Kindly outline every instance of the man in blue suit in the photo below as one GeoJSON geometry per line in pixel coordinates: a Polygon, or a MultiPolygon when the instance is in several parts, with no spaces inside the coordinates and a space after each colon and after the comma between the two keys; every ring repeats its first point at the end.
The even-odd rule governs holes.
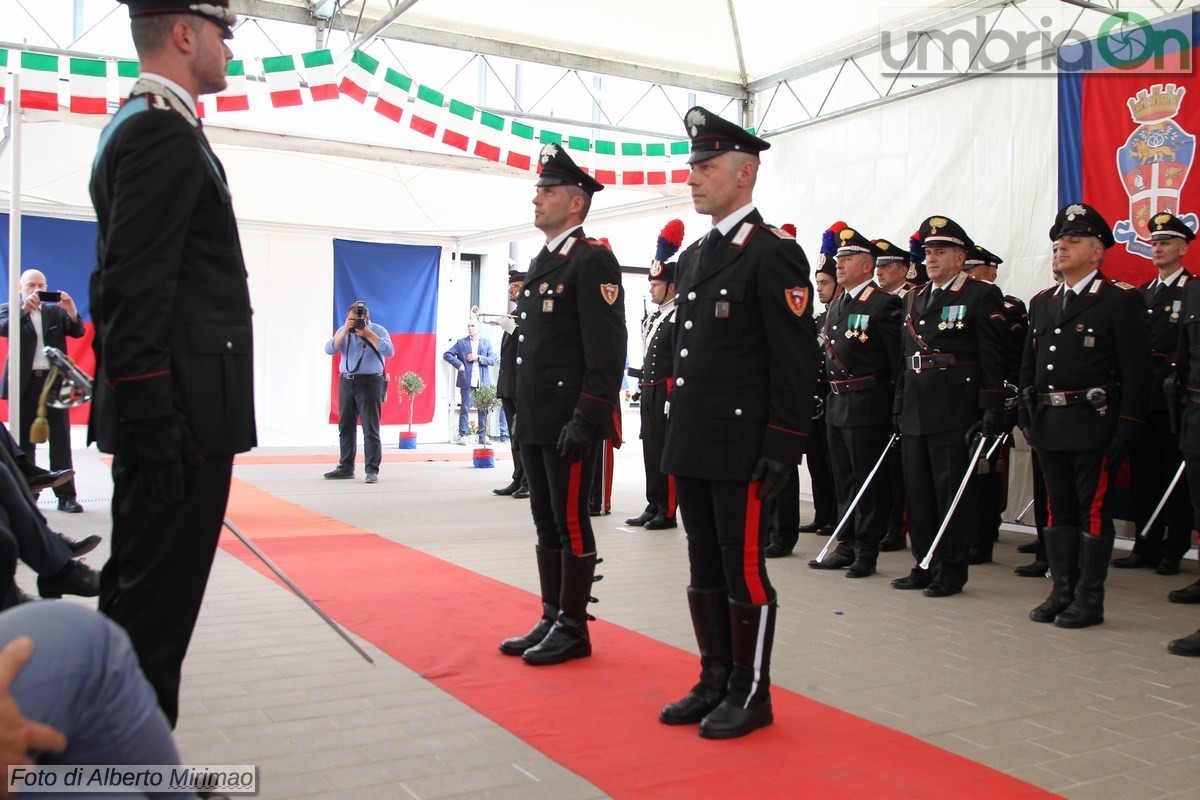
{"type": "MultiPolygon", "coordinates": [[[[454,366],[458,371],[456,384],[460,391],[461,400],[457,443],[465,444],[468,433],[467,422],[470,406],[472,389],[493,384],[489,367],[495,366],[496,361],[490,341],[479,337],[479,325],[474,319],[467,323],[468,336],[458,340],[443,356],[444,360],[454,366]]],[[[486,441],[486,434],[481,413],[476,419],[481,441],[486,441]]]]}

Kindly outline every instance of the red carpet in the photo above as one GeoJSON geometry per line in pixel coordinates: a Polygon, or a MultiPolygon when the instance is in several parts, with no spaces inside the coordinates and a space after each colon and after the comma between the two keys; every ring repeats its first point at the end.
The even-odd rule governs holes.
{"type": "MultiPolygon", "coordinates": [[[[235,479],[228,516],[335,620],[614,798],[723,798],[756,797],[979,799],[1051,798],[1052,794],[914,738],[773,686],[776,724],[741,740],[714,742],[699,739],[694,726],[668,727],[657,722],[658,709],[695,683],[698,657],[599,619],[592,627],[595,656],[558,666],[535,669],[497,651],[499,639],[527,630],[539,605],[534,595],[304,509],[235,479]]],[[[227,535],[222,546],[261,572],[266,570],[236,539],[227,535]]],[[[680,615],[687,614],[681,590],[680,615]]]]}

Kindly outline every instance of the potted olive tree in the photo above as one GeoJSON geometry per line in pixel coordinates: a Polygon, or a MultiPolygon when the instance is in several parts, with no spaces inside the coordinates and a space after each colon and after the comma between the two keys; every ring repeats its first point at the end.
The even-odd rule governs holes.
{"type": "Polygon", "coordinates": [[[490,446],[490,441],[488,435],[490,414],[500,403],[495,387],[491,385],[483,385],[472,390],[471,395],[472,402],[478,410],[480,419],[479,442],[480,446],[473,451],[473,465],[482,468],[490,468],[494,466],[494,452],[490,446]]]}
{"type": "Polygon", "coordinates": [[[427,387],[420,375],[410,370],[402,376],[399,382],[399,389],[407,396],[409,416],[408,423],[408,430],[399,434],[399,449],[416,449],[416,435],[412,430],[415,397],[427,387]]]}

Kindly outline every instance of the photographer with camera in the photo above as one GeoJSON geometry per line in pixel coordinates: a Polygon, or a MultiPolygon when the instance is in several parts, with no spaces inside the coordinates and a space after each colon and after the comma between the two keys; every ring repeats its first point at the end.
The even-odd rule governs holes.
{"type": "MultiPolygon", "coordinates": [[[[48,292],[45,274],[35,269],[29,269],[20,276],[20,284],[23,301],[20,311],[21,337],[20,361],[21,365],[20,429],[15,431],[20,445],[31,463],[35,463],[36,445],[30,440],[30,426],[37,416],[38,401],[52,365],[42,351],[47,345],[66,352],[66,337],[81,338],[86,331],[73,300],[66,291],[48,292]]],[[[73,470],[68,409],[48,407],[46,411],[49,428],[50,467],[53,472],[73,470]]],[[[74,481],[68,480],[54,488],[58,501],[58,510],[70,513],[81,513],[84,508],[77,502],[74,481]]],[[[8,303],[0,306],[0,336],[8,337],[10,317],[8,303]]],[[[9,399],[8,367],[6,362],[0,398],[9,399]]]]}
{"type": "Polygon", "coordinates": [[[341,354],[338,398],[340,457],[338,467],[324,475],[326,479],[353,479],[357,444],[356,419],[361,419],[364,441],[366,484],[377,482],[381,456],[380,423],[381,405],[387,388],[384,376],[386,358],[394,355],[394,347],[387,329],[370,321],[369,309],[363,301],[357,301],[349,307],[345,322],[325,345],[326,355],[341,354]]]}

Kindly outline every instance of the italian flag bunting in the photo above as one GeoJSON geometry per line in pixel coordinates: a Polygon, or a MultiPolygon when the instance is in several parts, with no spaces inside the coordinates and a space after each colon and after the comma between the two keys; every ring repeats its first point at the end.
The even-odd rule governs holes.
{"type": "Polygon", "coordinates": [[[243,111],[249,109],[249,103],[247,81],[244,72],[244,63],[241,59],[228,62],[227,69],[227,88],[215,96],[215,106],[217,112],[243,111]]]}
{"type": "Polygon", "coordinates": [[[69,108],[72,113],[87,114],[107,114],[107,65],[105,61],[79,58],[71,58],[69,63],[70,67],[70,77],[69,81],[70,103],[69,108]]]}
{"type": "Polygon", "coordinates": [[[21,56],[21,85],[19,101],[20,108],[57,111],[59,107],[58,100],[58,56],[22,51],[21,56]]]}
{"type": "Polygon", "coordinates": [[[424,85],[419,85],[417,94],[416,103],[410,122],[410,128],[429,137],[435,137],[444,99],[444,94],[424,85]]]}
{"type": "Polygon", "coordinates": [[[497,115],[480,110],[480,125],[473,153],[490,161],[496,162],[500,161],[501,145],[504,129],[504,119],[497,115]]]}
{"type": "Polygon", "coordinates": [[[314,101],[334,100],[339,97],[336,73],[333,62],[331,50],[326,49],[302,53],[301,57],[309,90],[314,101]]]}
{"type": "Polygon", "coordinates": [[[571,156],[572,160],[586,173],[592,173],[590,166],[590,160],[584,156],[591,153],[591,143],[589,139],[581,137],[572,136],[568,136],[567,145],[568,149],[572,151],[571,156]]]}
{"type": "Polygon", "coordinates": [[[648,143],[646,147],[646,179],[648,185],[665,185],[667,181],[667,170],[666,145],[662,143],[648,143]]]}
{"type": "Polygon", "coordinates": [[[130,94],[133,86],[139,75],[139,63],[135,61],[117,61],[118,90],[119,102],[123,104],[130,94]]]}
{"type": "Polygon", "coordinates": [[[389,68],[385,72],[384,81],[379,90],[378,98],[375,107],[375,111],[395,122],[399,122],[402,117],[412,83],[409,77],[389,68]]]}
{"type": "Polygon", "coordinates": [[[534,147],[533,140],[534,128],[511,119],[510,126],[509,146],[505,164],[513,168],[528,172],[532,169],[534,147]]]}
{"type": "Polygon", "coordinates": [[[442,137],[443,143],[466,152],[475,126],[475,107],[451,98],[442,137]]]}
{"type": "Polygon", "coordinates": [[[349,96],[361,104],[365,104],[374,76],[379,66],[379,61],[366,53],[355,49],[350,63],[344,71],[339,87],[341,93],[349,96]]]}
{"type": "Polygon", "coordinates": [[[598,140],[595,143],[595,170],[594,175],[597,180],[604,184],[608,185],[617,183],[616,176],[617,163],[616,154],[616,146],[614,142],[598,140]]]}
{"type": "Polygon", "coordinates": [[[270,94],[272,106],[277,108],[301,105],[303,101],[300,90],[300,81],[293,57],[289,54],[280,56],[266,57],[262,59],[264,74],[270,94]]]}
{"type": "Polygon", "coordinates": [[[645,181],[645,173],[643,161],[643,146],[638,143],[621,143],[622,168],[622,177],[621,184],[626,185],[643,185],[645,181]]]}
{"type": "Polygon", "coordinates": [[[672,183],[686,183],[690,174],[690,168],[687,164],[687,158],[690,151],[690,141],[683,141],[673,142],[669,144],[671,170],[670,174],[672,183]],[[681,164],[682,168],[676,166],[681,164]]]}
{"type": "Polygon", "coordinates": [[[6,102],[7,82],[8,51],[5,49],[0,49],[0,106],[6,102]]]}

